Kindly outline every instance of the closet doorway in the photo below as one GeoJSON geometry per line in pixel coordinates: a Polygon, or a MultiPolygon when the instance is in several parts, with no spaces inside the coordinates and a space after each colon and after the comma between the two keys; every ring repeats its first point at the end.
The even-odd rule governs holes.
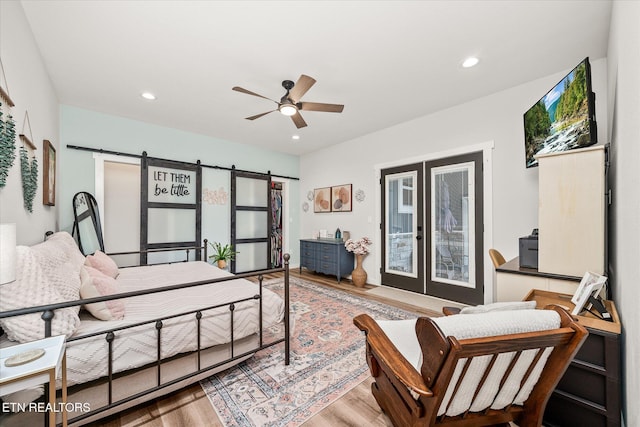
{"type": "MultiPolygon", "coordinates": [[[[103,233],[106,253],[133,251],[139,247],[140,241],[140,165],[136,158],[136,162],[106,161],[102,162],[104,178],[103,197],[97,197],[103,219],[103,233]]],[[[139,255],[124,255],[118,257],[118,262],[124,265],[139,265],[140,261],[139,255]]]]}
{"type": "Polygon", "coordinates": [[[483,235],[483,152],[477,152],[381,170],[381,196],[382,214],[381,231],[383,246],[381,265],[381,284],[466,304],[482,304],[484,300],[483,235]]]}

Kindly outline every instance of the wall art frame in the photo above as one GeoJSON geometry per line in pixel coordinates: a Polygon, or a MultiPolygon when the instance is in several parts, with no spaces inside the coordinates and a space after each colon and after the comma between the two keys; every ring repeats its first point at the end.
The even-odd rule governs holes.
{"type": "Polygon", "coordinates": [[[43,204],[49,206],[55,206],[56,190],[56,165],[57,161],[56,156],[56,151],[52,143],[48,140],[43,140],[43,204]]]}
{"type": "Polygon", "coordinates": [[[352,212],[352,184],[345,184],[331,187],[331,208],[332,212],[352,212]]]}
{"type": "Polygon", "coordinates": [[[314,213],[322,213],[331,212],[331,187],[315,188],[314,190],[313,199],[314,213]]]}

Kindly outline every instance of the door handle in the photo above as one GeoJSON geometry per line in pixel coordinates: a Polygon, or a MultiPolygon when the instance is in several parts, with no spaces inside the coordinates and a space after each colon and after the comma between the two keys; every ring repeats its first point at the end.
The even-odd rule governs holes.
{"type": "Polygon", "coordinates": [[[416,240],[421,240],[422,239],[422,235],[417,235],[416,238],[416,240]]]}

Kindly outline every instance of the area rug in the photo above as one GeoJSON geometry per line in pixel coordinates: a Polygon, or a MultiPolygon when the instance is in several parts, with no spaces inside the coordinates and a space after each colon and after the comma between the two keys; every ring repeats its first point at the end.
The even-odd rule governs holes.
{"type": "MultiPolygon", "coordinates": [[[[370,375],[366,364],[364,335],[353,324],[353,317],[362,313],[366,313],[377,319],[403,319],[416,317],[417,314],[340,291],[317,285],[305,280],[291,277],[290,282],[290,297],[292,313],[291,358],[289,367],[284,365],[284,343],[261,351],[248,360],[228,370],[200,382],[224,426],[298,426],[355,387],[370,375]]],[[[266,284],[272,290],[281,293],[283,288],[282,279],[266,284]]]]}

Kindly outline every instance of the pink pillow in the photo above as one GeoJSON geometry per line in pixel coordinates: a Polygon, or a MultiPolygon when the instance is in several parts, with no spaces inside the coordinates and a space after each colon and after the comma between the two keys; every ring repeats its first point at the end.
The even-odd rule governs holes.
{"type": "Polygon", "coordinates": [[[119,273],[117,264],[110,257],[104,253],[98,250],[92,255],[87,256],[85,261],[85,265],[96,269],[100,271],[104,274],[110,277],[115,279],[119,273]]]}
{"type": "MultiPolygon", "coordinates": [[[[95,268],[88,266],[84,266],[81,271],[81,282],[80,295],[83,299],[116,294],[119,292],[116,280],[104,274],[95,268]]],[[[124,317],[125,311],[124,301],[121,299],[96,303],[85,305],[85,308],[95,317],[101,320],[120,320],[124,317]]]]}

